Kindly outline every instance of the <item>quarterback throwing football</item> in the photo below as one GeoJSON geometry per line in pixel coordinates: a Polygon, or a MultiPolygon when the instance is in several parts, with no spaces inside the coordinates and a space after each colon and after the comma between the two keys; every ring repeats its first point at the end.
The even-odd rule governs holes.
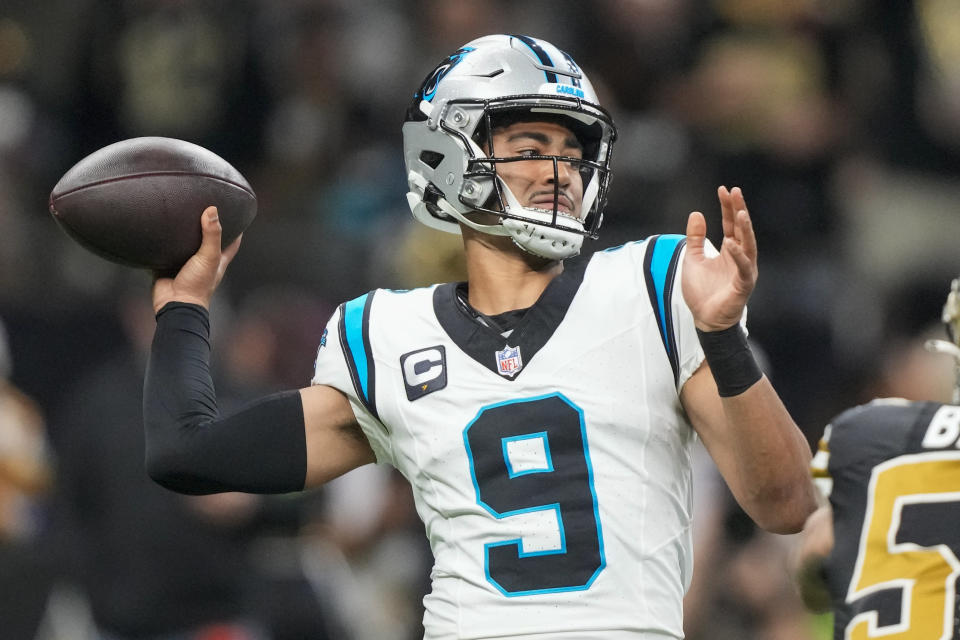
{"type": "Polygon", "coordinates": [[[704,215],[691,213],[685,235],[660,235],[571,261],[602,224],[616,127],[573,57],[545,41],[524,36],[491,35],[474,40],[447,57],[423,82],[407,112],[403,132],[410,207],[419,222],[463,236],[469,280],[406,291],[376,290],[340,305],[325,329],[311,386],[258,400],[234,415],[219,416],[210,375],[207,307],[238,242],[222,252],[216,210],[202,213],[203,245],[175,277],[158,279],[154,291],[157,326],[145,387],[148,470],[158,482],[181,492],[289,492],[317,485],[373,461],[394,466],[409,480],[433,550],[432,592],[425,599],[424,629],[428,639],[531,638],[612,640],[682,637],[682,598],[691,576],[691,444],[701,437],[741,506],[761,527],[774,532],[796,532],[815,507],[808,444],[750,353],[741,320],[757,277],[757,248],[742,192],[718,189],[724,238],[718,252],[707,243],[704,215]]]}

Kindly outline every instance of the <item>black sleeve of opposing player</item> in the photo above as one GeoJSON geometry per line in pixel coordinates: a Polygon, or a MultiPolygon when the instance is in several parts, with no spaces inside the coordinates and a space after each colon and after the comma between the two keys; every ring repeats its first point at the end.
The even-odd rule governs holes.
{"type": "Polygon", "coordinates": [[[145,376],[143,405],[147,473],[158,483],[177,492],[193,494],[239,491],[254,493],[284,493],[303,489],[306,475],[306,446],[302,400],[298,391],[283,392],[262,398],[228,416],[220,417],[210,370],[209,316],[205,308],[195,305],[174,302],[166,305],[157,315],[157,325],[145,376]]]}

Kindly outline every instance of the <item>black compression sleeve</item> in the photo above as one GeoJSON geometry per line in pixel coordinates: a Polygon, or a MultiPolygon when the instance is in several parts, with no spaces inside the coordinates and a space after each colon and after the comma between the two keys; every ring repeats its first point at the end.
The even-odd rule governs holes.
{"type": "Polygon", "coordinates": [[[280,493],[303,490],[306,473],[306,447],[302,401],[298,391],[280,393],[257,400],[229,416],[220,417],[210,369],[209,317],[205,308],[195,305],[172,302],[157,313],[157,325],[144,382],[143,414],[146,439],[146,465],[150,477],[163,486],[182,493],[195,494],[235,491],[255,493],[280,493]]]}

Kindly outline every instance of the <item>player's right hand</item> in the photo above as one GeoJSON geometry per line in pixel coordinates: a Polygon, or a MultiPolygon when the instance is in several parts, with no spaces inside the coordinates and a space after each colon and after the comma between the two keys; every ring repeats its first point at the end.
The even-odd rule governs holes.
{"type": "Polygon", "coordinates": [[[200,249],[183,265],[174,278],[163,276],[158,274],[153,287],[153,305],[155,313],[168,303],[174,301],[196,304],[208,308],[215,289],[222,279],[227,267],[238,252],[242,236],[237,237],[227,248],[221,250],[221,241],[222,229],[216,207],[211,206],[206,208],[201,216],[202,239],[200,249]]]}

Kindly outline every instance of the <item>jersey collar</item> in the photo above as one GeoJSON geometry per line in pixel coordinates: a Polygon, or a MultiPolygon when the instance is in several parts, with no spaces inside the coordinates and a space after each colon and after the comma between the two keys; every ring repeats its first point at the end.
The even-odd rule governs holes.
{"type": "Polygon", "coordinates": [[[434,311],[441,326],[456,346],[478,363],[505,380],[516,380],[536,354],[552,336],[566,315],[567,311],[583,280],[588,260],[581,259],[571,263],[565,263],[564,271],[550,282],[536,303],[526,311],[509,336],[505,337],[470,313],[457,298],[457,288],[464,283],[449,283],[438,286],[434,291],[433,300],[434,311]],[[512,375],[504,372],[498,353],[508,348],[518,348],[517,357],[522,364],[512,375]]]}

